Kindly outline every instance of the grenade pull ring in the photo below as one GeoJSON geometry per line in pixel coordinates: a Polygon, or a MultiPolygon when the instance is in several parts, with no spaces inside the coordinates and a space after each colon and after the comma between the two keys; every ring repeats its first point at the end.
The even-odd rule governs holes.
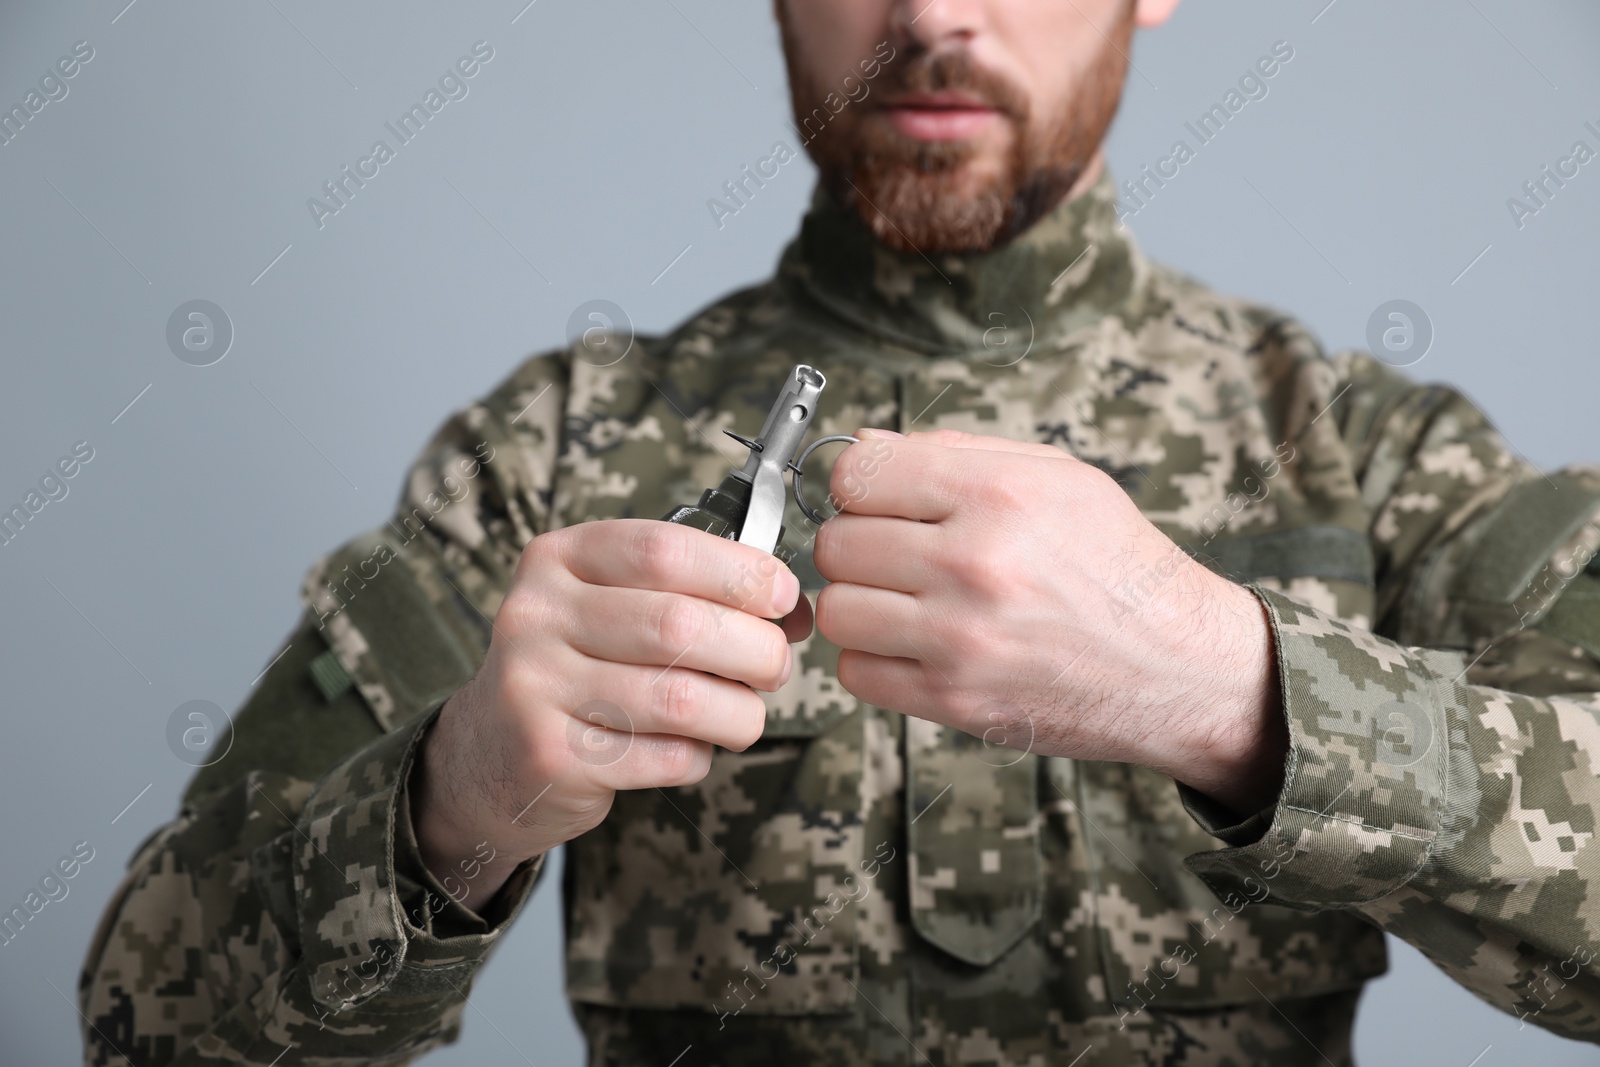
{"type": "Polygon", "coordinates": [[[821,437],[805,448],[793,462],[789,464],[789,469],[792,473],[792,489],[795,502],[804,515],[819,527],[827,518],[814,510],[805,499],[803,493],[804,465],[812,452],[821,445],[842,442],[859,443],[859,438],[846,434],[840,434],[821,437]]]}

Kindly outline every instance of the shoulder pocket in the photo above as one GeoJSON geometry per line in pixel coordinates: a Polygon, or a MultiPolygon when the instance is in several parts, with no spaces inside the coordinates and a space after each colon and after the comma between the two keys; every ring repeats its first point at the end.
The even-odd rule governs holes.
{"type": "MultiPolygon", "coordinates": [[[[472,678],[487,649],[489,624],[457,593],[422,533],[407,544],[385,527],[354,539],[313,566],[306,576],[301,599],[312,610],[341,670],[356,687],[385,731],[390,731],[441,702],[472,678]]],[[[319,687],[338,686],[339,680],[326,664],[316,677],[319,687]]]]}
{"type": "Polygon", "coordinates": [[[1427,558],[1405,598],[1400,638],[1409,644],[1474,650],[1525,627],[1539,624],[1600,549],[1600,471],[1578,468],[1526,480],[1513,487],[1500,502],[1427,558]]]}

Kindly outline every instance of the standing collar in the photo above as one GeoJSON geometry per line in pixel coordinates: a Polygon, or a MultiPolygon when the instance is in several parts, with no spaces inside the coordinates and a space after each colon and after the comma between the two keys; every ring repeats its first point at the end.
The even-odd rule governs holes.
{"type": "Polygon", "coordinates": [[[1128,300],[1144,267],[1134,241],[1117,219],[1115,187],[1108,171],[1083,193],[1061,202],[1026,231],[999,247],[982,252],[924,255],[893,250],[880,243],[853,210],[842,207],[818,183],[798,234],[783,252],[778,267],[779,277],[796,286],[830,313],[885,341],[927,354],[992,356],[996,343],[1048,344],[1116,310],[1128,300]]]}

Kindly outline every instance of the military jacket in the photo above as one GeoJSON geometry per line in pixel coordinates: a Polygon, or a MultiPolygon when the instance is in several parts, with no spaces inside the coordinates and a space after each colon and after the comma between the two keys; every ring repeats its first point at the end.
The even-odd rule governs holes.
{"type": "MultiPolygon", "coordinates": [[[[753,433],[795,363],[812,363],[829,377],[811,433],[951,428],[1052,444],[1106,471],[1177,546],[1255,592],[1269,613],[1291,749],[1276,805],[1242,820],[1141,766],[1042,757],[863,704],[837,683],[837,649],[817,634],[798,647],[793,677],[768,699],[765,736],[745,752],[718,751],[698,786],[621,793],[603,824],[564,847],[565,984],[595,1064],[1346,1064],[1359,989],[1386,968],[1382,930],[1408,941],[1489,1004],[1570,1037],[1600,1041],[1600,867],[1592,844],[1600,805],[1600,473],[1587,467],[1542,474],[1517,456],[1473,406],[1449,388],[1415,383],[1364,352],[1326,354],[1303,326],[1277,311],[1224,296],[1143,256],[1118,220],[1113,184],[1105,177],[1002,248],[981,254],[925,256],[890,251],[820,190],[771,279],[715,302],[670,333],[540,354],[440,428],[411,470],[393,519],[317,562],[304,582],[305,617],[237,716],[233,750],[193,780],[180,814],[137,852],[92,944],[79,991],[91,1064],[403,1063],[457,1034],[474,974],[537,883],[543,858],[522,866],[481,915],[464,909],[421,864],[411,827],[408,781],[419,741],[445,700],[474,674],[523,545],[546,530],[615,517],[657,517],[695,498],[744,457],[722,430],[753,433]]],[[[803,589],[819,590],[808,525],[791,507],[787,537],[803,589]]],[[[1119,603],[1137,613],[1166,574],[1115,575],[1119,603]]]]}

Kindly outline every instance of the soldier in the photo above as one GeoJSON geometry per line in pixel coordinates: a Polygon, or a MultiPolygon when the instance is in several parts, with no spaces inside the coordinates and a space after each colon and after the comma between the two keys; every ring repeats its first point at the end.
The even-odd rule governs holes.
{"type": "Polygon", "coordinates": [[[1594,834],[1600,803],[1600,472],[1532,470],[1455,391],[1413,383],[1361,352],[1326,353],[1294,319],[1217,293],[1144,257],[1122,226],[1099,148],[1120,96],[1133,25],[1162,23],[1177,0],[810,0],[778,3],[797,125],[822,179],[773,279],[723,298],[664,337],[599,336],[526,362],[489,396],[447,421],[413,467],[395,517],[311,568],[303,621],[238,715],[232,751],[193,779],[180,814],[138,851],[92,945],[81,986],[88,1063],[401,1063],[455,1037],[473,975],[531,894],[549,850],[565,843],[566,989],[597,1064],[1277,1064],[1346,1063],[1361,984],[1385,970],[1382,930],[1411,942],[1484,1001],[1569,1037],[1599,1040],[1594,834]],[[754,548],[656,520],[741,459],[720,431],[751,432],[798,361],[829,375],[813,433],[860,432],[833,467],[835,519],[790,530],[791,570],[754,548]]]}

